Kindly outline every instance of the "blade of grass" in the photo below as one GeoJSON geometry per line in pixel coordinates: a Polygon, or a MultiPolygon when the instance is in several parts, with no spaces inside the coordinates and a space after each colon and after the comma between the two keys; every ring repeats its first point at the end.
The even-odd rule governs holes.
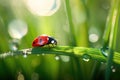
{"type": "MultiPolygon", "coordinates": [[[[106,49],[108,46],[109,41],[109,37],[111,29],[112,22],[112,18],[114,7],[111,7],[111,8],[108,15],[106,25],[105,31],[103,37],[103,41],[104,39],[103,44],[103,49],[106,49]]],[[[111,3],[112,3],[112,2],[111,1],[111,3]]]]}
{"type": "MultiPolygon", "coordinates": [[[[71,56],[84,57],[82,56],[86,55],[90,56],[90,59],[96,60],[100,62],[106,62],[107,58],[106,60],[106,57],[103,56],[101,50],[96,48],[91,48],[81,47],[77,47],[63,46],[59,46],[57,47],[49,49],[51,48],[44,48],[46,47],[42,48],[41,47],[35,48],[23,49],[18,51],[5,53],[0,54],[0,59],[7,58],[5,57],[14,56],[12,57],[16,56],[21,55],[25,54],[23,55],[27,54],[29,57],[29,53],[31,55],[37,54],[41,54],[42,56],[43,52],[45,54],[51,54],[62,55],[71,56]]],[[[120,64],[120,53],[116,52],[114,52],[114,56],[113,59],[115,63],[120,64]]]]}
{"type": "MultiPolygon", "coordinates": [[[[66,11],[68,18],[69,26],[70,30],[70,34],[72,42],[72,45],[70,46],[76,46],[76,42],[75,33],[74,26],[72,20],[73,20],[72,17],[71,11],[70,4],[69,0],[65,0],[66,11]]],[[[81,67],[80,69],[80,63],[78,62],[78,58],[76,56],[75,60],[77,60],[76,65],[77,63],[76,67],[77,65],[77,76],[74,78],[78,80],[84,79],[82,77],[82,73],[80,72],[81,70],[80,71],[81,67]]]]}
{"type": "Polygon", "coordinates": [[[71,46],[76,46],[76,41],[75,37],[74,26],[72,20],[73,20],[72,17],[71,11],[70,4],[69,0],[65,0],[66,11],[68,19],[70,31],[70,35],[72,40],[72,42],[71,46]]]}
{"type": "MultiPolygon", "coordinates": [[[[111,13],[113,13],[112,18],[111,22],[112,21],[110,34],[109,43],[109,53],[108,57],[107,66],[105,77],[105,80],[109,80],[110,78],[111,71],[111,67],[113,63],[113,57],[116,44],[116,39],[118,26],[119,16],[119,0],[113,0],[115,1],[112,6],[113,8],[113,12],[111,13]]],[[[110,23],[109,22],[109,24],[110,24],[110,23]]]]}

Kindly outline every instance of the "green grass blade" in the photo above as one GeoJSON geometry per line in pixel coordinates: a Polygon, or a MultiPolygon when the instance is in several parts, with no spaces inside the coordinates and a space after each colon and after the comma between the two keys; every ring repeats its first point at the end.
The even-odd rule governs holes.
{"type": "Polygon", "coordinates": [[[75,34],[74,27],[72,20],[73,20],[72,17],[71,11],[70,4],[69,0],[65,0],[66,11],[68,18],[69,25],[71,38],[72,40],[72,46],[75,46],[76,44],[75,34]]]}
{"type": "MultiPolygon", "coordinates": [[[[119,0],[115,0],[115,1],[112,6],[113,9],[112,14],[114,14],[110,17],[112,17],[111,21],[112,21],[110,28],[111,27],[110,35],[109,40],[109,51],[107,65],[106,74],[105,79],[108,80],[110,79],[111,69],[111,67],[113,63],[113,57],[116,44],[116,39],[118,26],[119,16],[119,8],[118,10],[119,6],[119,0]]],[[[109,24],[110,24],[110,23],[109,22],[109,24]]]]}
{"type": "MultiPolygon", "coordinates": [[[[72,56],[76,56],[80,58],[83,58],[85,54],[86,56],[87,54],[90,58],[91,59],[96,60],[100,62],[106,62],[107,60],[107,58],[102,55],[102,51],[100,49],[94,48],[79,47],[64,46],[57,46],[59,47],[51,48],[43,48],[39,47],[37,48],[33,48],[25,49],[13,52],[11,52],[0,54],[0,59],[5,58],[11,56],[21,55],[25,54],[25,53],[29,55],[29,54],[32,55],[37,54],[41,54],[42,56],[43,52],[45,54],[50,54],[63,55],[72,56]]],[[[120,53],[116,52],[114,52],[114,54],[113,61],[118,64],[120,64],[120,53]]]]}

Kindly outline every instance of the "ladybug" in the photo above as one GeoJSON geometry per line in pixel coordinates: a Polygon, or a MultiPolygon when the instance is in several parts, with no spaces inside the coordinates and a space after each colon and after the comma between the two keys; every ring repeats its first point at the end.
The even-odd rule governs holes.
{"type": "Polygon", "coordinates": [[[43,46],[52,44],[52,46],[53,46],[57,45],[57,41],[53,38],[47,35],[41,35],[39,36],[33,40],[32,45],[34,47],[42,47],[43,46]]]}

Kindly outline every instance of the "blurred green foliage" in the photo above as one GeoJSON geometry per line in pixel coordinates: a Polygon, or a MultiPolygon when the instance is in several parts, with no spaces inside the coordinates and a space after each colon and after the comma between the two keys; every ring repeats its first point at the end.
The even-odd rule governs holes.
{"type": "MultiPolygon", "coordinates": [[[[31,13],[27,7],[25,0],[0,0],[0,49],[0,53],[11,51],[14,46],[18,48],[19,49],[32,48],[31,44],[34,38],[42,34],[46,34],[54,37],[58,41],[58,45],[76,46],[83,47],[100,48],[104,45],[102,43],[103,41],[103,34],[105,30],[105,27],[108,14],[112,4],[112,1],[114,2],[114,0],[64,0],[60,0],[61,4],[59,9],[53,15],[49,16],[38,16],[31,13]],[[28,28],[27,34],[14,43],[14,38],[10,36],[10,34],[8,30],[10,23],[14,20],[19,20],[23,21],[27,24],[28,28]],[[94,34],[93,38],[90,34],[94,34]]],[[[44,56],[38,54],[37,56],[35,55],[31,55],[26,58],[22,56],[9,57],[4,59],[0,59],[0,75],[2,80],[16,79],[19,80],[18,75],[22,76],[27,80],[81,80],[104,80],[104,76],[106,65],[106,63],[102,63],[94,60],[91,60],[87,62],[83,61],[82,58],[78,58],[75,56],[70,57],[70,61],[69,62],[65,62],[61,60],[61,58],[57,61],[55,57],[60,55],[54,55],[48,54],[44,56]]],[[[111,80],[113,80],[120,79],[118,73],[120,73],[119,68],[120,68],[117,64],[113,65],[112,70],[115,69],[116,71],[112,73],[111,80]]],[[[119,36],[120,32],[120,28],[118,28],[118,29],[116,45],[115,51],[120,52],[119,36]]],[[[23,80],[25,79],[20,79],[23,80]]]]}
{"type": "MultiPolygon", "coordinates": [[[[61,1],[61,5],[59,9],[54,15],[50,16],[37,16],[32,14],[26,7],[25,3],[22,2],[24,1],[18,1],[19,4],[16,4],[17,0],[13,1],[15,0],[10,1],[2,0],[0,2],[0,30],[1,38],[2,36],[0,48],[1,52],[8,51],[9,49],[9,41],[12,40],[8,32],[8,26],[11,21],[15,19],[19,19],[24,21],[27,23],[28,27],[28,32],[21,40],[20,49],[28,47],[31,47],[31,43],[34,38],[39,35],[43,34],[47,34],[53,36],[58,40],[58,44],[63,45],[72,45],[72,40],[71,31],[69,25],[68,15],[66,9],[65,1],[61,1]]],[[[105,0],[100,0],[96,1],[94,0],[88,1],[76,0],[74,1],[70,1],[70,5],[72,21],[74,29],[74,34],[76,41],[76,45],[79,46],[86,46],[95,47],[99,47],[101,46],[103,31],[104,33],[106,19],[110,5],[110,1],[105,0]],[[88,39],[91,32],[92,32],[98,35],[99,39],[97,42],[93,43],[91,43],[88,39]]]]}

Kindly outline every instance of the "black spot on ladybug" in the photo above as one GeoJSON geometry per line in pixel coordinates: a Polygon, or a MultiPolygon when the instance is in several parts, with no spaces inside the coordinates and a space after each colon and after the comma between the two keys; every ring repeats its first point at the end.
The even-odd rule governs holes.
{"type": "Polygon", "coordinates": [[[42,39],[39,40],[41,44],[42,40],[42,39]]]}
{"type": "Polygon", "coordinates": [[[35,44],[35,42],[32,43],[35,44]]]}

